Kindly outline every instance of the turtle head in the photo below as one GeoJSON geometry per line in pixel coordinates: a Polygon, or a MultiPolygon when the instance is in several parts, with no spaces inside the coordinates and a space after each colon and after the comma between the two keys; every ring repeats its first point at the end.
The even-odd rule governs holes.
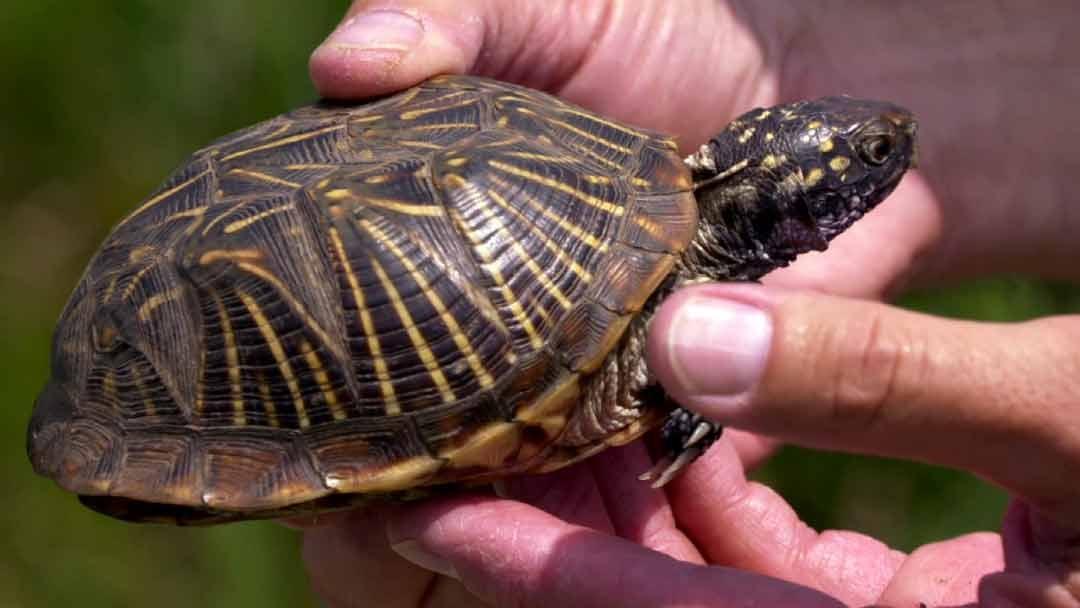
{"type": "Polygon", "coordinates": [[[754,279],[775,268],[789,263],[802,252],[825,249],[828,243],[888,196],[917,159],[916,122],[910,112],[891,103],[845,97],[830,97],[747,112],[685,161],[693,173],[694,187],[702,218],[698,237],[683,260],[688,272],[718,279],[754,279]]]}

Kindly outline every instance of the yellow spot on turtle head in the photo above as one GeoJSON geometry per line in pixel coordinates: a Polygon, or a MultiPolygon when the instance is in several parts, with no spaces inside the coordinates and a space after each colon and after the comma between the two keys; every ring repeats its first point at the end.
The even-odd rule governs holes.
{"type": "Polygon", "coordinates": [[[824,170],[820,167],[816,167],[811,169],[805,178],[805,182],[807,186],[814,186],[820,182],[823,178],[825,174],[824,170]]]}
{"type": "Polygon", "coordinates": [[[807,128],[811,130],[815,130],[823,126],[822,122],[818,120],[813,120],[807,124],[807,128]]]}
{"type": "Polygon", "coordinates": [[[363,179],[364,183],[369,184],[379,184],[384,183],[389,180],[389,176],[385,174],[378,175],[372,175],[363,179]]]}
{"type": "Polygon", "coordinates": [[[767,109],[762,111],[762,112],[755,116],[755,120],[762,121],[769,117],[773,113],[767,109]]]}
{"type": "Polygon", "coordinates": [[[837,173],[845,171],[850,165],[850,159],[844,156],[836,156],[829,161],[829,165],[832,170],[837,173]]]}
{"type": "Polygon", "coordinates": [[[464,165],[468,162],[468,159],[463,157],[454,157],[446,161],[446,164],[453,167],[460,167],[464,165]]]}
{"type": "Polygon", "coordinates": [[[765,141],[769,142],[773,141],[776,137],[774,132],[767,132],[765,136],[765,141]]]}
{"type": "Polygon", "coordinates": [[[738,141],[740,144],[744,144],[748,142],[753,136],[755,132],[755,128],[751,127],[748,128],[739,136],[738,141]]]}
{"type": "Polygon", "coordinates": [[[769,154],[762,159],[762,166],[767,169],[774,169],[782,164],[786,161],[786,156],[782,154],[777,155],[769,154]]]}
{"type": "Polygon", "coordinates": [[[830,152],[834,147],[834,143],[832,139],[826,139],[819,144],[819,150],[824,153],[830,152]]]}

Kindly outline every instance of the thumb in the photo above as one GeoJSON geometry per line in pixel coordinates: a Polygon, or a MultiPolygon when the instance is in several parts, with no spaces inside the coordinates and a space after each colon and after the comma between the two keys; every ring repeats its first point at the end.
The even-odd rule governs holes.
{"type": "Polygon", "coordinates": [[[756,285],[715,284],[688,288],[673,295],[659,310],[651,328],[648,345],[649,363],[668,392],[681,404],[719,422],[805,445],[920,460],[970,470],[997,481],[1063,522],[1080,522],[1080,488],[1073,482],[1080,459],[1080,317],[1056,317],[1018,324],[997,324],[947,320],[866,301],[764,288],[756,285]]]}
{"type": "Polygon", "coordinates": [[[436,74],[472,72],[515,79],[539,88],[552,88],[572,75],[594,44],[608,8],[608,2],[576,3],[565,0],[549,0],[509,3],[491,0],[356,0],[342,22],[313,53],[309,67],[318,92],[329,98],[360,98],[401,90],[436,74]]]}

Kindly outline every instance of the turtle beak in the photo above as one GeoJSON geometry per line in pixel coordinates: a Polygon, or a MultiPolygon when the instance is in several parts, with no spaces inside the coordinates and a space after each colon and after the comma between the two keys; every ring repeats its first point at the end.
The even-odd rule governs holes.
{"type": "Polygon", "coordinates": [[[919,165],[920,148],[917,136],[918,126],[917,122],[913,119],[909,119],[902,128],[910,143],[911,151],[909,165],[910,168],[917,168],[919,165]]]}
{"type": "Polygon", "coordinates": [[[884,112],[881,116],[891,123],[903,134],[910,146],[909,164],[908,168],[917,168],[919,163],[919,150],[917,134],[918,130],[918,123],[911,114],[903,110],[898,109],[884,112]]]}

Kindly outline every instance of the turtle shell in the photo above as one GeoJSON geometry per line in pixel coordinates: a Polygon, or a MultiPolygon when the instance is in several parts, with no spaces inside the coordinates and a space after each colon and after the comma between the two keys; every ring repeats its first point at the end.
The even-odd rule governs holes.
{"type": "Polygon", "coordinates": [[[409,488],[563,466],[595,448],[552,449],[577,406],[582,383],[600,366],[696,233],[697,211],[689,176],[671,139],[606,119],[537,91],[473,77],[446,76],[363,106],[313,105],[241,130],[194,154],[165,184],[117,226],[96,255],[64,311],[55,336],[52,380],[37,402],[28,447],[35,468],[98,509],[128,519],[204,522],[275,515],[348,503],[353,495],[409,492],[409,488]]]}

